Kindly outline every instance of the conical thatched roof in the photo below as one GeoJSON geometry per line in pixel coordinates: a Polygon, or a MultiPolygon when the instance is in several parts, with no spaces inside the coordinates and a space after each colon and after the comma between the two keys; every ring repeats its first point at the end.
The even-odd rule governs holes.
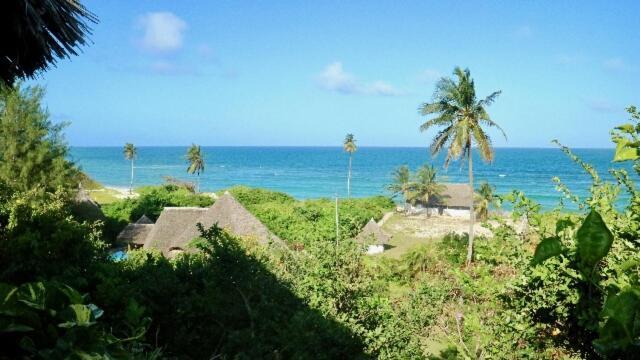
{"type": "Polygon", "coordinates": [[[371,244],[372,241],[374,245],[375,244],[385,244],[389,241],[390,237],[384,233],[378,224],[372,219],[364,226],[361,232],[357,235],[356,240],[360,242],[365,243],[371,244]]]}
{"type": "Polygon", "coordinates": [[[106,218],[100,207],[98,203],[93,200],[89,195],[88,192],[82,189],[79,189],[75,197],[72,207],[72,211],[75,216],[80,219],[90,221],[103,220],[103,222],[106,218]]]}
{"type": "Polygon", "coordinates": [[[161,213],[152,229],[149,233],[144,244],[144,249],[149,249],[153,248],[161,250],[166,257],[172,248],[172,244],[180,235],[184,230],[195,226],[200,216],[208,210],[207,208],[189,207],[166,207],[161,213]]]}
{"type": "Polygon", "coordinates": [[[200,235],[196,225],[197,223],[201,223],[205,229],[217,224],[222,228],[237,236],[248,237],[253,238],[262,244],[266,244],[272,241],[280,242],[281,240],[271,233],[267,227],[263,224],[230,194],[226,191],[225,194],[219,197],[214,204],[195,221],[192,226],[187,227],[171,244],[170,248],[182,248],[191,241],[200,235]]]}

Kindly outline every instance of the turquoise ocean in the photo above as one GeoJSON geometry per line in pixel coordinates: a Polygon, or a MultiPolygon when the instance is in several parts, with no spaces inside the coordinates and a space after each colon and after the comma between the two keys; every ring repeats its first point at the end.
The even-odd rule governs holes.
{"type": "MultiPolygon", "coordinates": [[[[206,163],[205,171],[200,177],[201,191],[215,191],[239,184],[282,191],[300,199],[339,196],[346,197],[346,187],[348,156],[340,147],[202,147],[206,163]]],[[[497,148],[493,164],[484,163],[474,155],[474,171],[476,184],[486,181],[496,186],[498,193],[505,193],[515,189],[521,190],[548,209],[557,205],[561,195],[555,188],[552,177],[557,176],[577,195],[585,196],[591,183],[589,175],[557,148],[497,148]]],[[[443,182],[468,182],[466,162],[452,162],[447,170],[443,166],[443,155],[433,159],[425,148],[360,147],[353,157],[352,196],[390,195],[384,187],[391,182],[393,170],[404,163],[414,170],[424,163],[436,165],[443,182]]],[[[195,177],[187,174],[186,147],[139,147],[135,165],[135,186],[162,184],[166,175],[187,181],[195,181],[195,177]]],[[[130,179],[130,162],[124,159],[121,147],[71,147],[71,159],[93,178],[106,186],[128,188],[130,179]]],[[[624,167],[630,170],[631,166],[611,162],[614,149],[573,149],[576,154],[596,168],[605,180],[615,181],[607,169],[624,167]]]]}

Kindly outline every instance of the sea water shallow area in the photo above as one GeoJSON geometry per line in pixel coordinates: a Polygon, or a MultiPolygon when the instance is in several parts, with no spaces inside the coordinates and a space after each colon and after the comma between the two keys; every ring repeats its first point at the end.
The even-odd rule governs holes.
{"type": "MultiPolygon", "coordinates": [[[[340,147],[202,147],[206,163],[206,168],[200,179],[201,191],[215,191],[239,184],[282,191],[300,199],[337,196],[345,197],[348,156],[340,147]]],[[[474,155],[474,170],[476,185],[485,180],[496,186],[498,193],[506,193],[516,188],[550,209],[557,205],[561,196],[551,179],[557,175],[577,196],[585,196],[591,183],[590,175],[557,148],[497,148],[493,164],[484,163],[474,155]]],[[[468,182],[466,162],[453,162],[447,170],[443,168],[444,157],[431,158],[426,148],[360,147],[353,157],[352,196],[390,195],[385,188],[392,180],[392,173],[399,165],[407,164],[414,170],[424,163],[435,164],[443,182],[468,182]]],[[[188,147],[139,147],[135,165],[135,186],[162,184],[166,175],[188,181],[195,181],[195,177],[187,174],[187,164],[184,156],[188,147]]],[[[106,186],[128,187],[130,179],[130,162],[124,159],[121,147],[72,147],[70,157],[89,175],[106,186]]],[[[627,168],[632,175],[631,164],[612,163],[614,149],[573,149],[574,153],[595,167],[605,180],[615,181],[607,171],[611,168],[627,168]]]]}

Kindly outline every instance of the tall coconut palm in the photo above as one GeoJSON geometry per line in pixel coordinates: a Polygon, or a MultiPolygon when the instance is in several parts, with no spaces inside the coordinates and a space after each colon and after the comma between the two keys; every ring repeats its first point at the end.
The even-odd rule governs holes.
{"type": "Polygon", "coordinates": [[[495,188],[486,181],[480,185],[476,194],[476,214],[478,218],[482,221],[486,221],[488,218],[490,206],[499,207],[500,205],[499,200],[495,194],[495,188]]]}
{"type": "Polygon", "coordinates": [[[476,96],[475,85],[468,69],[463,70],[457,66],[453,73],[457,79],[442,78],[436,86],[433,102],[422,104],[419,109],[419,113],[424,116],[436,115],[421,125],[420,130],[425,132],[433,127],[441,128],[434,138],[430,147],[431,153],[435,155],[446,148],[445,168],[453,160],[466,157],[468,161],[469,184],[471,193],[469,238],[467,254],[467,266],[471,263],[473,256],[473,249],[475,214],[473,201],[474,197],[473,174],[473,162],[472,149],[475,144],[481,158],[488,162],[492,162],[494,157],[491,139],[483,127],[497,127],[506,138],[504,131],[491,119],[485,108],[494,102],[501,92],[499,91],[494,92],[484,99],[478,100],[476,96]]]}
{"type": "Polygon", "coordinates": [[[428,206],[429,202],[436,196],[440,195],[445,190],[445,186],[437,181],[437,171],[433,165],[424,165],[417,171],[414,185],[415,201],[419,201],[428,206]]]}
{"type": "Polygon", "coordinates": [[[131,165],[131,175],[129,193],[132,194],[133,185],[134,179],[134,159],[136,158],[137,154],[137,148],[131,143],[126,143],[123,150],[124,155],[125,159],[130,161],[131,165]]]}
{"type": "Polygon", "coordinates": [[[356,141],[353,134],[349,133],[345,137],[343,144],[343,150],[349,153],[349,157],[348,176],[347,181],[348,199],[351,195],[351,185],[352,163],[353,153],[357,150],[356,141]]]}
{"type": "Polygon", "coordinates": [[[413,195],[414,185],[411,180],[411,176],[409,168],[407,165],[403,165],[394,171],[393,176],[393,181],[387,188],[392,194],[392,196],[402,195],[403,197],[405,208],[406,209],[408,203],[413,199],[413,195]]]}
{"type": "Polygon", "coordinates": [[[204,172],[205,168],[205,163],[204,158],[201,151],[201,147],[198,145],[192,144],[192,146],[188,149],[186,157],[187,161],[189,164],[187,171],[190,174],[196,174],[197,176],[196,192],[199,192],[199,180],[200,174],[204,172]]]}

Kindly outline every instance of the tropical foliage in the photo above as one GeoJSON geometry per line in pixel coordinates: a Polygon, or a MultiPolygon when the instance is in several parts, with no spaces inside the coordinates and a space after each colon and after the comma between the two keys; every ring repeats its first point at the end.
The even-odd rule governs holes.
{"type": "Polygon", "coordinates": [[[482,183],[478,189],[477,189],[474,202],[477,220],[478,219],[485,222],[488,218],[491,207],[500,207],[500,201],[499,197],[495,193],[495,187],[491,185],[486,181],[482,183]]]}
{"type": "Polygon", "coordinates": [[[76,188],[80,179],[78,170],[66,158],[68,154],[68,147],[61,135],[65,123],[55,124],[49,119],[48,111],[41,105],[45,92],[43,88],[38,86],[28,87],[18,84],[12,87],[0,86],[0,180],[5,185],[16,191],[27,191],[37,189],[49,191],[54,191],[59,188],[68,189],[76,188]]]}
{"type": "Polygon", "coordinates": [[[5,85],[12,85],[16,79],[31,77],[55,64],[57,59],[77,55],[79,47],[88,43],[87,37],[91,32],[88,23],[96,23],[98,18],[77,1],[61,0],[27,0],[23,1],[0,1],[0,31],[3,35],[0,57],[0,81],[5,85]]]}
{"type": "MultiPolygon", "coordinates": [[[[279,237],[293,244],[308,246],[313,242],[324,241],[335,241],[336,237],[335,214],[335,203],[330,199],[319,199],[300,201],[282,193],[259,189],[255,189],[239,186],[228,190],[237,199],[271,230],[279,237]]],[[[339,204],[339,233],[342,238],[351,238],[357,235],[367,222],[371,219],[379,220],[385,213],[393,208],[393,202],[388,198],[380,196],[368,198],[343,200],[339,204]]]]}
{"type": "Polygon", "coordinates": [[[426,164],[420,167],[413,176],[408,166],[404,165],[395,170],[393,177],[393,182],[386,187],[392,194],[392,196],[402,195],[405,203],[414,205],[418,203],[427,204],[433,201],[446,190],[446,186],[438,182],[437,175],[437,171],[434,166],[426,164]]]}
{"type": "MultiPolygon", "coordinates": [[[[468,161],[469,181],[471,192],[471,199],[474,199],[473,168],[473,160],[472,151],[474,143],[481,157],[485,160],[491,162],[494,156],[491,139],[483,127],[496,127],[504,134],[501,128],[489,116],[486,107],[492,104],[501,92],[497,91],[482,99],[477,99],[474,81],[471,77],[469,70],[456,67],[453,73],[457,79],[443,78],[437,83],[432,102],[422,104],[419,109],[419,113],[424,116],[436,115],[420,126],[420,131],[427,131],[434,127],[441,127],[430,146],[430,150],[434,155],[446,148],[445,167],[452,160],[466,157],[468,161]]],[[[468,264],[472,261],[474,232],[473,232],[475,213],[472,202],[470,214],[469,241],[467,259],[468,264]]]]}

